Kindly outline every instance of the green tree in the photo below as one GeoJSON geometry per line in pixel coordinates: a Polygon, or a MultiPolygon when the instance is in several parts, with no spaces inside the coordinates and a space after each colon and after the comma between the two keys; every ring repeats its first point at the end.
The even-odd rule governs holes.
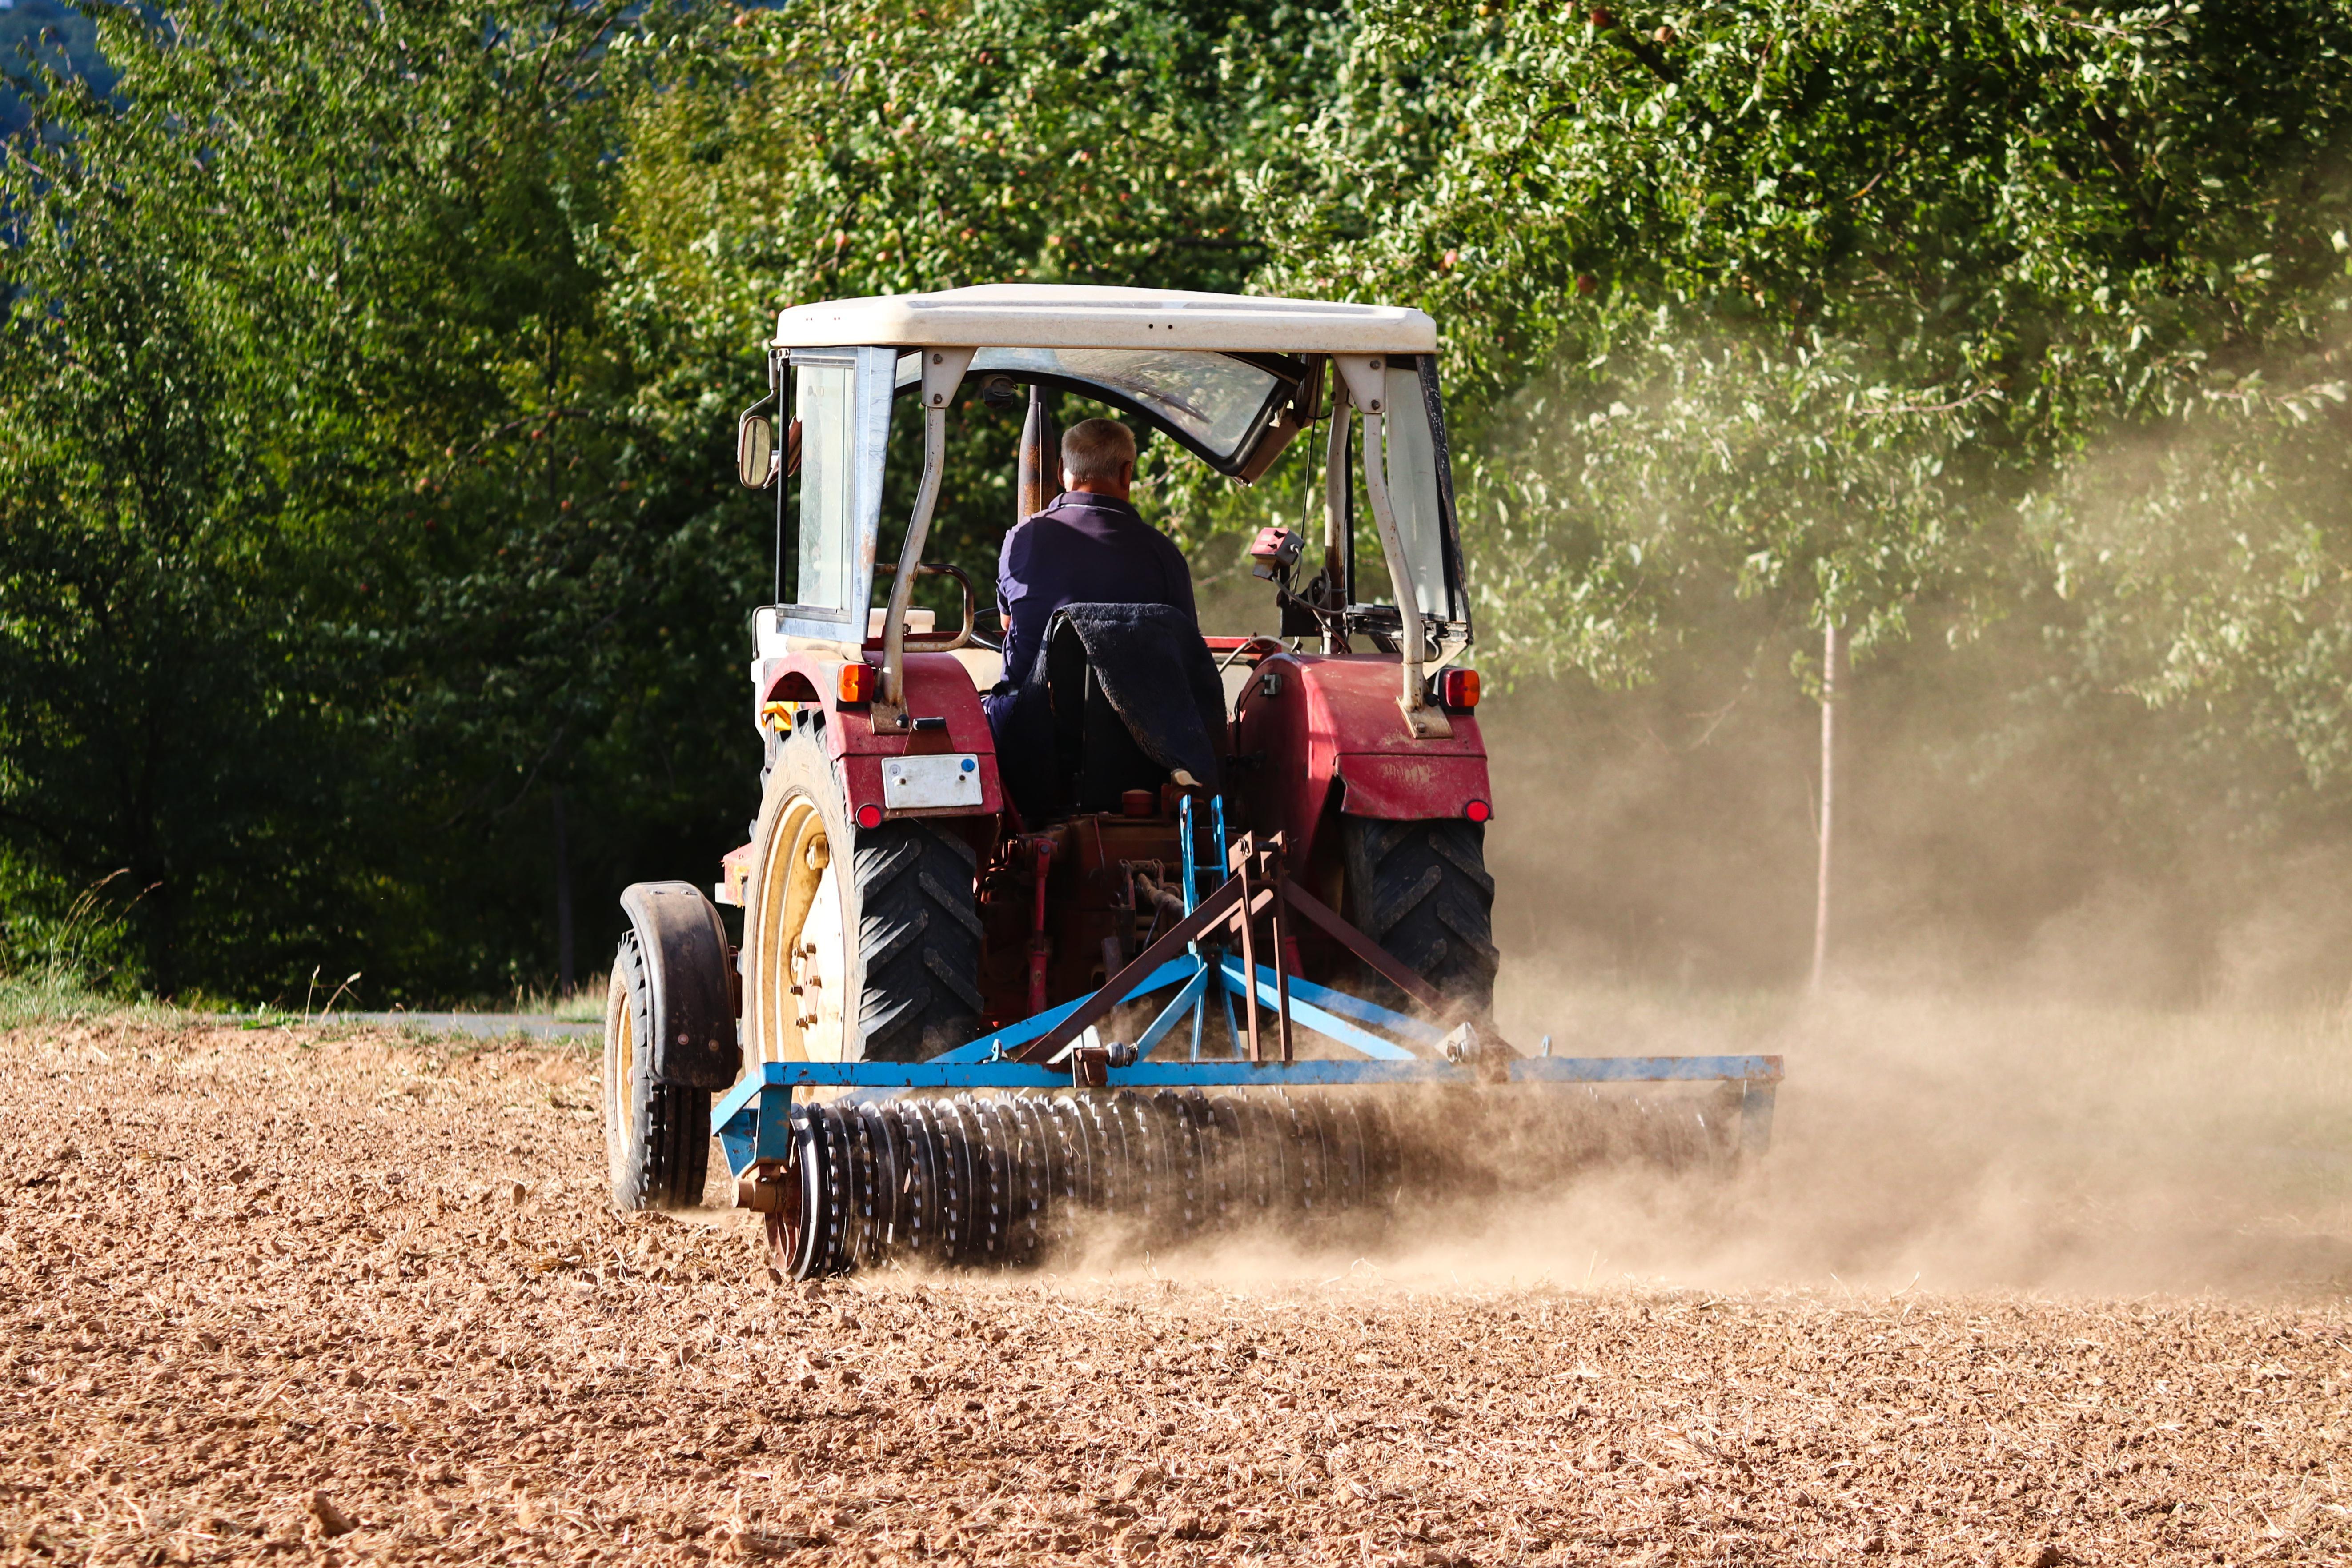
{"type": "MultiPolygon", "coordinates": [[[[659,82],[631,115],[625,206],[616,226],[627,249],[632,308],[696,325],[708,348],[677,367],[688,379],[676,395],[709,396],[719,366],[746,404],[764,387],[759,349],[781,308],[800,301],[1008,281],[1058,281],[1241,291],[1269,251],[1243,208],[1242,176],[1298,131],[1345,45],[1346,19],[1338,5],[1257,0],[1238,6],[1175,0],[1031,4],[1000,0],[789,0],[772,8],[717,16],[637,46],[660,56],[659,82]]],[[[1019,412],[992,414],[973,399],[952,428],[956,447],[933,536],[935,552],[986,578],[1012,513],[1011,467],[1019,412]]],[[[1185,523],[1197,501],[1182,489],[1173,501],[1185,523]]]]}
{"type": "Polygon", "coordinates": [[[760,561],[756,513],[717,487],[724,416],[640,399],[673,327],[609,309],[609,216],[627,26],[619,5],[314,6],[278,0],[202,0],[150,24],[111,12],[100,40],[123,74],[112,100],[57,81],[0,174],[18,237],[5,258],[14,310],[0,348],[0,799],[19,922],[124,865],[144,978],[161,988],[283,989],[318,964],[377,973],[376,995],[479,989],[552,969],[551,787],[570,788],[583,901],[596,909],[638,859],[712,854],[741,804],[714,764],[741,710],[730,638],[760,561]]]}
{"type": "Polygon", "coordinates": [[[1447,363],[1467,434],[1472,550],[1502,644],[1519,662],[1625,679],[1731,591],[1786,598],[1792,624],[1848,621],[1868,640],[1899,631],[1921,597],[1963,600],[1978,618],[1999,614],[2063,545],[2048,497],[2095,441],[2168,440],[2226,408],[2306,418],[2336,402],[2347,90],[2341,68],[2352,19],[2332,3],[2245,6],[1836,5],[1790,3],[1684,9],[1367,6],[1333,101],[1292,161],[1265,165],[1252,182],[1252,210],[1277,253],[1260,285],[1419,301],[1446,322],[1447,363]]]}

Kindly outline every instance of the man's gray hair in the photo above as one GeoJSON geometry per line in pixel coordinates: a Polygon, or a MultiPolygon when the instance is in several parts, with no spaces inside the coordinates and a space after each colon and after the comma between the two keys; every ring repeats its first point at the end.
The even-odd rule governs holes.
{"type": "Polygon", "coordinates": [[[1132,432],[1122,423],[1104,417],[1090,417],[1072,426],[1064,435],[1061,445],[1061,466],[1070,480],[1082,482],[1116,481],[1122,467],[1135,463],[1138,447],[1132,432]]]}

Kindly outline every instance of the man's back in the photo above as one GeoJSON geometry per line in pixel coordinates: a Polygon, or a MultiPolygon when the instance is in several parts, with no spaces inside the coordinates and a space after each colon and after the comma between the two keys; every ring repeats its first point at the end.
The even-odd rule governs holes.
{"type": "Polygon", "coordinates": [[[1158,604],[1171,606],[1197,619],[1189,567],[1172,542],[1143,520],[1131,504],[1110,496],[1080,490],[1063,493],[1046,509],[1016,526],[1007,536],[1000,558],[998,596],[1005,625],[1003,675],[1016,683],[1026,678],[1054,612],[1072,603],[1158,604]]]}

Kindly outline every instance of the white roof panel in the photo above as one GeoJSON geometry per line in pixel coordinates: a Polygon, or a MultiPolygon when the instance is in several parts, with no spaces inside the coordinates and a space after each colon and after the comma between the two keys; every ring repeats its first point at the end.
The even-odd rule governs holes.
{"type": "Polygon", "coordinates": [[[1436,348],[1434,321],[1421,310],[1400,307],[1170,290],[1043,284],[992,284],[929,293],[863,298],[796,306],[779,313],[777,347],[918,346],[1153,349],[1291,353],[1429,353],[1436,348]]]}

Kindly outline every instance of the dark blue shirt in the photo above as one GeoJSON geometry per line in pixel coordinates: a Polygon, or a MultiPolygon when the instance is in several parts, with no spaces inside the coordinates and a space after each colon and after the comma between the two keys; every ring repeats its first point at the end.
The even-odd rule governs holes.
{"type": "Polygon", "coordinates": [[[1016,684],[1026,679],[1054,612],[1072,603],[1157,604],[1179,609],[1197,626],[1197,614],[1189,567],[1176,545],[1125,501],[1087,491],[1063,492],[1044,510],[1014,527],[1007,535],[999,559],[998,600],[1004,625],[1004,677],[1016,684]]]}

